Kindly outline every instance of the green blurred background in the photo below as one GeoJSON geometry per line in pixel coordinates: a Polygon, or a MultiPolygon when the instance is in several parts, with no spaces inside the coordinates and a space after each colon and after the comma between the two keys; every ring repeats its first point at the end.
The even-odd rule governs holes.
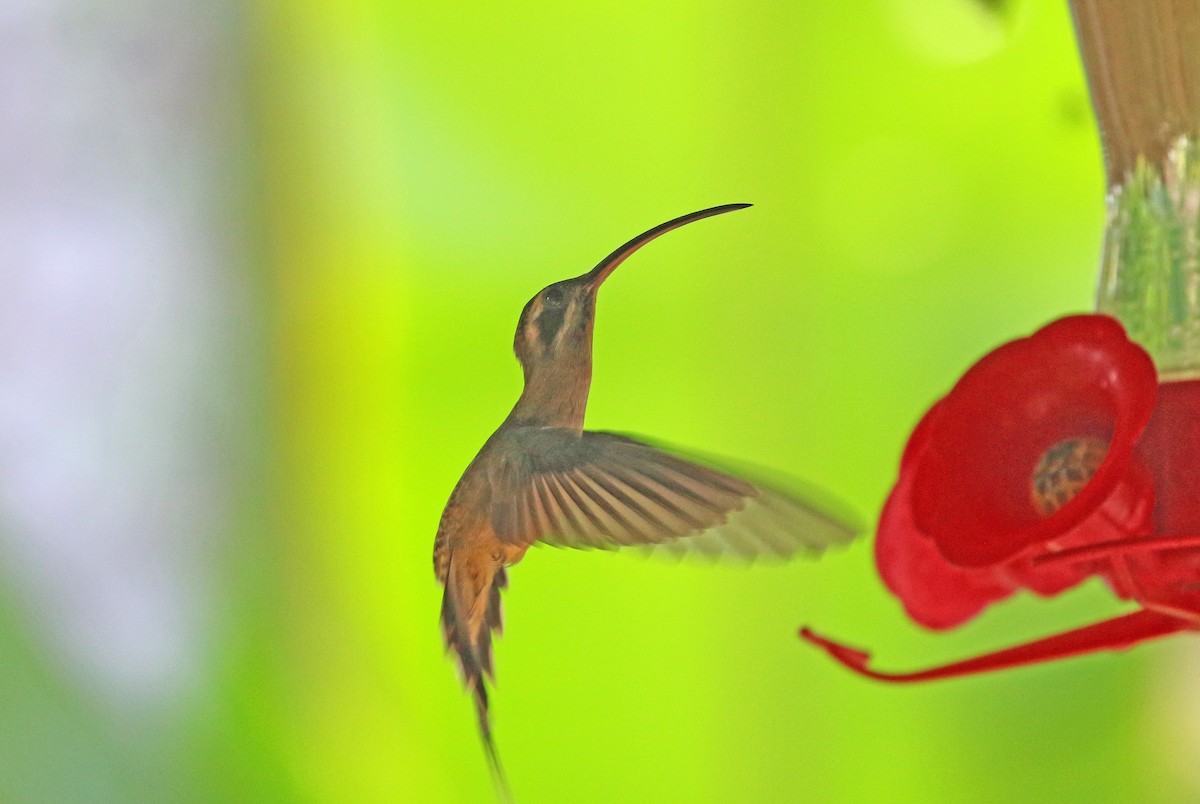
{"type": "MultiPolygon", "coordinates": [[[[229,24],[238,96],[222,107],[236,133],[220,175],[231,191],[214,195],[240,233],[246,323],[229,357],[241,365],[233,414],[242,433],[228,465],[231,511],[208,575],[210,614],[186,685],[153,711],[105,703],[43,632],[35,607],[14,591],[0,597],[0,798],[7,801],[487,801],[493,794],[468,700],[442,650],[430,553],[440,511],[460,473],[521,391],[510,340],[523,303],[546,283],[583,272],[625,239],[668,218],[710,205],[748,201],[754,208],[702,223],[657,241],[614,274],[600,301],[589,427],[630,431],[784,470],[836,492],[873,523],[913,422],[984,351],[1064,313],[1090,309],[1104,215],[1101,157],[1065,3],[1025,3],[991,15],[967,0],[752,3],[475,4],[455,10],[412,2],[253,4],[229,24]]],[[[512,571],[493,707],[496,736],[517,801],[1143,802],[1196,800],[1195,732],[1180,714],[1197,710],[1196,655],[1182,642],[927,686],[887,687],[852,676],[795,638],[801,623],[872,650],[886,668],[913,669],[1093,621],[1121,610],[1095,582],[1049,603],[1023,594],[956,632],[932,635],[909,623],[875,576],[869,539],[814,563],[749,568],[537,549],[512,571]]]]}

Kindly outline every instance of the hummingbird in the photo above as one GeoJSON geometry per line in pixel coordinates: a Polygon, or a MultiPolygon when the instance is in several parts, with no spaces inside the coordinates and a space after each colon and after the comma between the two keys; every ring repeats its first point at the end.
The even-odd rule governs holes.
{"type": "Polygon", "coordinates": [[[695,221],[751,206],[729,203],[674,218],[627,241],[585,274],[548,285],[531,298],[520,314],[513,347],[524,374],[524,389],[510,413],[477,453],[454,488],[438,525],[433,556],[436,578],[444,588],[441,623],[447,650],[456,656],[466,690],[474,699],[480,734],[497,784],[508,790],[490,729],[486,678],[494,681],[491,635],[502,633],[501,591],[507,586],[507,568],[519,562],[533,543],[580,548],[615,548],[634,545],[679,554],[689,552],[789,558],[799,551],[818,554],[827,547],[852,540],[858,529],[845,518],[779,489],[626,435],[582,429],[592,374],[593,328],[598,290],[615,269],[641,247],[665,233],[695,221]]]}

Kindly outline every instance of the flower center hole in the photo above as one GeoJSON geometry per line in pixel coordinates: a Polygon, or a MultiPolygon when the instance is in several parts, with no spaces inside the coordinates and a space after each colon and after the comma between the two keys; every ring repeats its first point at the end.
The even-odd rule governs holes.
{"type": "Polygon", "coordinates": [[[1031,502],[1040,515],[1049,516],[1064,506],[1082,490],[1096,473],[1108,452],[1109,443],[1091,436],[1061,441],[1050,448],[1043,454],[1033,472],[1031,479],[1031,502]]]}

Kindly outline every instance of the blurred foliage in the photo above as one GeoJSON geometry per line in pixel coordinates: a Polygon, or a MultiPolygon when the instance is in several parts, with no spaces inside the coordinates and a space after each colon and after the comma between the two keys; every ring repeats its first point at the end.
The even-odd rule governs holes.
{"type": "MultiPolygon", "coordinates": [[[[520,393],[511,339],[521,305],[544,284],[582,272],[630,236],[675,215],[719,203],[753,201],[755,208],[675,232],[641,252],[607,282],[599,305],[590,426],[636,432],[778,468],[828,487],[874,520],[913,422],[982,353],[1063,313],[1090,309],[1103,223],[1103,172],[1065,4],[1023,4],[1002,27],[965,2],[478,4],[454,12],[429,4],[354,1],[254,5],[246,35],[258,197],[270,366],[265,378],[261,502],[250,501],[228,555],[229,606],[209,682],[167,731],[129,724],[47,680],[55,671],[13,616],[0,623],[4,689],[21,690],[22,728],[63,721],[37,762],[0,774],[4,800],[487,801],[492,794],[469,703],[441,646],[430,556],[439,513],[459,474],[520,393]],[[89,767],[114,765],[126,770],[102,775],[112,789],[87,784],[89,767]]],[[[1170,645],[938,685],[891,689],[850,676],[794,636],[801,623],[876,649],[882,667],[910,668],[1062,629],[1113,613],[1110,597],[1094,584],[1049,603],[1023,595],[961,630],[935,637],[911,625],[880,585],[868,540],[816,563],[742,568],[535,549],[511,573],[494,705],[496,737],[518,801],[1104,802],[1177,800],[1146,703],[1170,645]]],[[[37,734],[7,732],[6,755],[37,734]]]]}

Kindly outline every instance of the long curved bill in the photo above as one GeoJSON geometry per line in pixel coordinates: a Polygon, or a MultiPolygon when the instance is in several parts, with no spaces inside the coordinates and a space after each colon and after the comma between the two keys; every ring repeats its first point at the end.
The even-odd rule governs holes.
{"type": "Polygon", "coordinates": [[[633,238],[615,250],[590,271],[582,277],[588,289],[594,292],[615,269],[631,255],[643,246],[665,233],[698,220],[751,206],[745,203],[722,205],[697,211],[673,219],[659,225],[633,238]]]}

